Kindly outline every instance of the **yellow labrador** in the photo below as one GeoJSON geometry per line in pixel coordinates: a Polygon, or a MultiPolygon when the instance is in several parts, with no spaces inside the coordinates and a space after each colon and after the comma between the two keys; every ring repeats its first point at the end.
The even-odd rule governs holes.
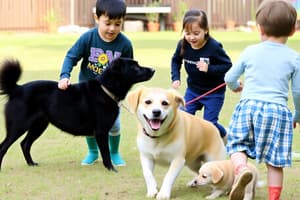
{"type": "Polygon", "coordinates": [[[138,129],[137,144],[140,154],[140,158],[144,177],[147,189],[147,197],[161,199],[169,199],[171,195],[171,190],[176,178],[179,174],[185,165],[197,174],[202,163],[207,161],[216,160],[223,160],[226,156],[226,150],[217,128],[210,122],[182,111],[179,107],[184,105],[184,100],[182,96],[173,89],[151,88],[141,87],[127,94],[127,102],[132,112],[134,112],[138,120],[138,129]],[[156,181],[153,174],[154,164],[163,164],[170,167],[164,178],[160,191],[158,192],[156,181]]]}
{"type": "MultiPolygon", "coordinates": [[[[224,194],[229,193],[231,189],[234,182],[234,168],[231,160],[223,160],[221,161],[212,161],[204,163],[201,167],[199,171],[199,175],[194,179],[192,186],[201,185],[210,185],[213,189],[212,193],[205,199],[214,199],[224,194]]],[[[249,183],[245,189],[245,193],[244,200],[250,200],[254,199],[255,193],[255,188],[257,183],[258,171],[256,167],[252,164],[248,162],[248,168],[252,171],[253,175],[252,181],[249,183]]]]}

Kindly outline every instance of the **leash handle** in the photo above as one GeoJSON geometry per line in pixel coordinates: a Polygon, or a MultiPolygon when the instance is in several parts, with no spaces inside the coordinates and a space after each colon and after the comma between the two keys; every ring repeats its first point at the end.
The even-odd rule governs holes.
{"type": "Polygon", "coordinates": [[[222,87],[226,86],[226,83],[225,82],[216,87],[201,95],[187,102],[185,105],[188,105],[206,96],[217,90],[222,87]]]}

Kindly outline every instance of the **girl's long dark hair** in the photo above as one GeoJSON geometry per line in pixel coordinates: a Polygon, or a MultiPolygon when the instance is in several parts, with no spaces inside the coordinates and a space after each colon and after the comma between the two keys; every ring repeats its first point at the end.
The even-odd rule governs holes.
{"type": "MultiPolygon", "coordinates": [[[[197,22],[200,28],[206,30],[207,30],[207,33],[205,35],[205,40],[209,40],[208,39],[210,36],[209,31],[209,27],[206,13],[202,10],[198,9],[191,9],[187,11],[184,16],[183,19],[182,31],[184,30],[191,29],[192,23],[197,22]]],[[[185,48],[188,43],[185,39],[184,36],[183,39],[181,41],[181,46],[180,55],[183,56],[185,48]]]]}

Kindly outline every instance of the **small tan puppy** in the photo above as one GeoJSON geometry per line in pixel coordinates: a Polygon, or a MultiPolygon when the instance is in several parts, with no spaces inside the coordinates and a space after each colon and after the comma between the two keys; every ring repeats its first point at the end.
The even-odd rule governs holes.
{"type": "Polygon", "coordinates": [[[222,160],[226,158],[226,150],[217,128],[210,122],[197,117],[179,109],[180,106],[184,106],[184,100],[182,96],[173,89],[168,90],[160,88],[151,88],[141,87],[127,94],[127,102],[132,112],[134,112],[138,120],[138,127],[137,146],[140,153],[140,159],[147,190],[147,198],[168,199],[171,197],[171,190],[177,176],[178,176],[185,165],[197,174],[200,167],[203,162],[214,160],[222,160]],[[157,189],[157,184],[153,172],[155,164],[161,164],[169,167],[168,171],[165,176],[160,190],[157,189]]]}
{"type": "MultiPolygon", "coordinates": [[[[229,193],[231,189],[234,182],[234,168],[231,160],[223,160],[221,161],[212,161],[204,163],[201,167],[199,171],[199,175],[194,179],[192,186],[201,185],[210,185],[213,189],[212,193],[205,199],[214,199],[224,194],[229,193]]],[[[252,164],[248,162],[248,166],[250,170],[252,170],[253,174],[253,178],[251,182],[247,186],[245,189],[245,193],[244,200],[250,200],[254,199],[255,193],[256,183],[257,185],[258,172],[257,168],[252,164]]]]}

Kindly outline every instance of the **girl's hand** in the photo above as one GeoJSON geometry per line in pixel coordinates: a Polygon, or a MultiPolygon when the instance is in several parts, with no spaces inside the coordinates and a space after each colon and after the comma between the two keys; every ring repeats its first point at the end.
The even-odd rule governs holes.
{"type": "Polygon", "coordinates": [[[58,88],[62,90],[66,90],[71,83],[71,82],[68,78],[64,78],[60,80],[59,80],[58,84],[58,88]]]}
{"type": "Polygon", "coordinates": [[[208,64],[203,60],[199,60],[201,61],[197,62],[196,67],[200,70],[198,71],[207,72],[208,70],[208,64]]]}
{"type": "Polygon", "coordinates": [[[241,92],[243,89],[243,82],[239,80],[238,83],[239,81],[240,86],[234,90],[231,91],[235,92],[241,92]]]}
{"type": "Polygon", "coordinates": [[[180,80],[176,80],[172,82],[172,88],[177,89],[178,89],[181,83],[180,84],[180,80]]]}

